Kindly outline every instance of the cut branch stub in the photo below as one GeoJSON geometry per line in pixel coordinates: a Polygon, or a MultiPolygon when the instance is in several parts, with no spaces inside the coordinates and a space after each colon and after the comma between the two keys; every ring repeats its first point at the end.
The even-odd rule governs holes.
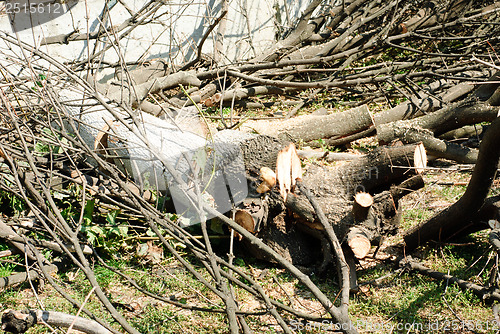
{"type": "Polygon", "coordinates": [[[29,328],[33,326],[36,322],[35,318],[30,314],[22,313],[17,311],[11,310],[5,310],[2,315],[2,330],[7,332],[14,333],[25,333],[29,328]]]}
{"type": "Polygon", "coordinates": [[[264,193],[270,190],[275,186],[276,182],[276,175],[274,171],[268,167],[262,167],[260,170],[260,178],[264,181],[257,187],[256,191],[259,193],[264,193]]]}
{"type": "Polygon", "coordinates": [[[108,142],[110,139],[109,132],[111,129],[111,125],[110,127],[111,122],[107,121],[106,122],[106,123],[101,129],[96,136],[94,143],[94,150],[95,150],[97,154],[104,156],[104,160],[108,162],[113,163],[113,159],[108,155],[108,150],[109,146],[108,142]]]}
{"type": "Polygon", "coordinates": [[[373,197],[368,193],[364,192],[360,192],[355,195],[352,212],[354,217],[356,221],[362,221],[366,219],[368,214],[369,209],[373,203],[373,197]]]}
{"type": "MultiPolygon", "coordinates": [[[[237,223],[251,233],[255,234],[260,231],[262,224],[267,218],[268,213],[267,208],[267,203],[263,200],[259,198],[246,198],[238,207],[238,209],[235,214],[235,222],[237,223]]],[[[242,238],[240,234],[235,232],[235,236],[241,241],[242,238]]]]}
{"type": "Polygon", "coordinates": [[[98,154],[101,153],[101,154],[106,152],[105,151],[108,147],[108,131],[110,130],[110,126],[106,123],[97,135],[94,144],[94,149],[98,154]]]}
{"type": "Polygon", "coordinates": [[[347,236],[347,242],[352,251],[356,258],[361,259],[367,256],[371,248],[371,244],[370,239],[366,233],[360,228],[356,227],[352,227],[349,232],[347,236]]]}
{"type": "MultiPolygon", "coordinates": [[[[254,233],[255,226],[255,222],[252,216],[247,212],[243,210],[238,210],[235,215],[235,222],[237,223],[251,233],[254,233]]],[[[242,240],[242,236],[238,233],[235,230],[234,234],[240,241],[242,240]]]]}

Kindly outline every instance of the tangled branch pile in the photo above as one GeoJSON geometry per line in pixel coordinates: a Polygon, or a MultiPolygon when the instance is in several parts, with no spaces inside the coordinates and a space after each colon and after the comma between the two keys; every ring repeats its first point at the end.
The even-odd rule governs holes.
{"type": "MultiPolygon", "coordinates": [[[[117,333],[121,330],[93,314],[82,302],[71,298],[52,274],[61,264],[54,254],[83,271],[95,295],[125,332],[139,333],[110,300],[114,298],[101,288],[92,267],[95,261],[117,273],[125,283],[148,296],[183,309],[226,314],[230,333],[252,332],[247,319],[257,319],[279,325],[284,333],[292,333],[290,318],[321,322],[326,318],[308,314],[271,297],[258,281],[233,263],[233,253],[226,257],[213,249],[210,229],[222,222],[226,233],[237,233],[254,255],[275,262],[295,276],[319,301],[332,322],[346,325],[340,331],[355,334],[347,312],[350,288],[354,288],[351,259],[365,256],[371,245],[385,235],[396,233],[400,217],[399,198],[423,185],[419,174],[427,162],[422,143],[428,156],[479,165],[463,202],[407,233],[406,242],[410,250],[427,241],[483,228],[480,222],[498,218],[498,198],[485,200],[498,165],[498,115],[500,102],[498,49],[500,4],[494,1],[383,1],[377,0],[331,1],[312,0],[292,28],[282,32],[279,42],[249,60],[228,64],[220,59],[228,2],[210,10],[213,16],[192,57],[179,65],[159,59],[127,63],[120,47],[134,28],[161,21],[162,2],[151,1],[118,27],[111,25],[109,9],[93,32],[65,36],[64,43],[88,40],[83,59],[62,63],[39,45],[34,46],[7,32],[0,32],[1,50],[0,189],[24,203],[23,217],[5,217],[0,223],[0,236],[25,257],[26,271],[3,280],[3,286],[36,279],[46,280],[76,308],[100,324],[97,330],[117,333]],[[102,258],[107,245],[101,228],[105,215],[111,224],[116,213],[135,223],[116,227],[116,233],[133,234],[148,231],[186,270],[222,301],[220,305],[188,304],[149,290],[102,258]],[[292,143],[313,146],[339,146],[374,135],[381,146],[365,156],[341,155],[351,161],[342,167],[313,167],[294,185],[298,176],[292,143]],[[332,300],[297,265],[316,266],[323,272],[334,258],[339,269],[340,298],[332,300]],[[337,98],[337,104],[356,108],[338,114],[293,116],[324,92],[337,98]],[[285,104],[294,105],[286,115],[253,120],[235,114],[234,107],[259,108],[285,104]],[[198,110],[193,107],[218,109],[224,130],[217,133],[210,124],[192,121],[198,110]],[[284,169],[277,177],[282,193],[270,184],[267,191],[257,191],[261,167],[284,169]],[[238,295],[243,289],[260,301],[259,311],[249,312],[239,309],[238,295]],[[202,54],[206,38],[214,36],[215,51],[211,59],[202,54]],[[367,103],[386,101],[390,107],[379,113],[370,112],[367,103]],[[479,150],[469,146],[494,121],[479,150]],[[115,78],[104,83],[100,72],[115,68],[115,78]],[[306,257],[304,251],[311,239],[320,240],[306,257]],[[102,61],[108,52],[119,56],[117,62],[102,61]],[[180,207],[191,211],[191,218],[182,217],[180,207]],[[376,178],[365,172],[373,167],[379,173],[376,178]],[[185,227],[199,221],[200,230],[185,227]],[[397,140],[404,145],[382,146],[397,140]],[[315,263],[318,249],[324,259],[315,263]],[[229,193],[222,202],[216,194],[229,193]],[[464,202],[470,210],[463,216],[464,202]],[[280,96],[274,102],[266,96],[280,96]],[[297,237],[305,232],[308,240],[297,237]],[[359,189],[367,193],[356,197],[359,189]],[[222,112],[230,105],[229,115],[222,112]]],[[[48,39],[40,44],[59,43],[58,38],[48,39]]],[[[339,158],[334,154],[321,154],[323,158],[339,158]]],[[[298,150],[299,157],[314,153],[298,150]]]]}

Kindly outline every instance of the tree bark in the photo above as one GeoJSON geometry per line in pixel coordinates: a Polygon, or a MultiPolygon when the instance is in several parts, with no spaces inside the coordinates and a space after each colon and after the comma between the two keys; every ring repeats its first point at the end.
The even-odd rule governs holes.
{"type": "Polygon", "coordinates": [[[87,319],[59,312],[38,310],[34,309],[31,309],[21,312],[13,310],[7,310],[2,313],[2,329],[12,333],[24,333],[36,324],[43,324],[45,323],[52,326],[68,328],[71,327],[86,334],[111,334],[111,332],[97,322],[87,319]]]}
{"type": "Polygon", "coordinates": [[[406,121],[398,121],[380,126],[377,130],[377,137],[380,144],[387,144],[396,139],[401,140],[404,144],[408,144],[418,142],[422,142],[428,154],[433,157],[449,159],[460,163],[473,164],[477,162],[478,152],[476,149],[466,147],[458,144],[435,138],[429,130],[411,126],[406,121]]]}
{"type": "Polygon", "coordinates": [[[358,132],[361,130],[368,128],[372,125],[372,117],[367,106],[363,106],[340,113],[335,113],[323,116],[318,116],[306,115],[283,121],[270,121],[266,122],[260,121],[250,121],[245,123],[242,128],[262,134],[267,135],[294,142],[302,141],[307,143],[318,139],[335,137],[335,138],[358,132]]]}

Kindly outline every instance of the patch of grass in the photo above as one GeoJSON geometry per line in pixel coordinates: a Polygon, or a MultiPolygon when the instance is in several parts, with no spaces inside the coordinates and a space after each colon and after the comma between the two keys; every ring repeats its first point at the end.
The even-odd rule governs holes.
{"type": "MultiPolygon", "coordinates": [[[[353,298],[349,309],[354,321],[358,321],[363,329],[359,332],[369,332],[370,326],[382,326],[383,330],[379,328],[374,332],[381,333],[391,332],[400,333],[427,333],[446,332],[446,328],[453,324],[459,327],[458,319],[471,322],[487,324],[492,318],[492,313],[489,305],[483,304],[479,298],[470,291],[464,291],[454,284],[444,281],[437,280],[412,272],[400,272],[387,277],[379,286],[367,286],[363,289],[363,293],[357,295],[353,298]],[[414,331],[408,331],[408,326],[415,325],[414,331]]],[[[420,254],[422,263],[428,267],[467,280],[480,284],[487,284],[491,262],[487,265],[490,252],[489,246],[483,233],[477,233],[462,240],[457,241],[457,245],[436,245],[424,248],[420,254]]],[[[392,265],[378,265],[368,269],[358,271],[359,281],[367,281],[390,274],[397,268],[392,265]]],[[[484,330],[479,333],[492,333],[496,332],[484,330]]],[[[464,330],[457,330],[452,333],[467,332],[464,330]]]]}
{"type": "Polygon", "coordinates": [[[430,218],[434,215],[434,211],[429,209],[418,207],[420,208],[416,208],[408,209],[403,212],[401,228],[405,230],[414,225],[422,221],[424,221],[430,218]]]}
{"type": "Polygon", "coordinates": [[[132,321],[132,322],[141,333],[173,333],[171,334],[177,333],[184,332],[185,328],[179,324],[179,321],[186,321],[185,317],[165,308],[160,308],[155,305],[148,305],[144,310],[144,317],[138,321],[139,319],[132,321]]]}
{"type": "Polygon", "coordinates": [[[463,186],[459,185],[457,186],[445,186],[440,189],[440,195],[445,199],[451,202],[455,202],[462,196],[466,189],[466,186],[463,186]]]}
{"type": "Polygon", "coordinates": [[[0,265],[0,277],[7,277],[12,274],[17,266],[14,264],[6,262],[5,262],[0,265]]]}

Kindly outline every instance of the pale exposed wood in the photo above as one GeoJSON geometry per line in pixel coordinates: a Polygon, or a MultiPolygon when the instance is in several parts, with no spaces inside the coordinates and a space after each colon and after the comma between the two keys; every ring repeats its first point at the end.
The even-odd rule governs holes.
{"type": "Polygon", "coordinates": [[[301,162],[294,144],[290,143],[287,147],[283,148],[278,154],[276,165],[276,174],[277,180],[280,186],[280,193],[286,203],[287,194],[291,191],[293,186],[296,184],[296,180],[302,178],[303,170],[302,172],[301,162]]]}
{"type": "Polygon", "coordinates": [[[270,187],[274,187],[276,184],[276,174],[273,170],[268,167],[262,167],[260,171],[261,175],[261,177],[270,187]]]}
{"type": "Polygon", "coordinates": [[[373,197],[368,193],[364,192],[360,192],[355,195],[352,212],[354,217],[356,221],[362,221],[366,219],[368,214],[369,209],[373,203],[373,197]]]}
{"type": "Polygon", "coordinates": [[[96,150],[96,153],[101,154],[105,154],[105,151],[108,147],[108,133],[110,129],[110,125],[106,123],[97,135],[95,139],[94,146],[94,150],[96,150]]]}
{"type": "MultiPolygon", "coordinates": [[[[235,222],[237,223],[248,231],[252,233],[256,232],[255,231],[255,222],[253,218],[249,213],[244,210],[238,210],[235,215],[235,222]]],[[[238,233],[235,230],[235,235],[240,241],[242,240],[242,236],[238,233]]]]}
{"type": "Polygon", "coordinates": [[[260,170],[260,178],[264,181],[257,187],[256,191],[259,193],[264,193],[270,191],[276,184],[276,174],[273,170],[268,167],[262,167],[260,170]]]}
{"type": "Polygon", "coordinates": [[[303,174],[302,168],[301,166],[301,162],[296,150],[295,145],[292,143],[290,144],[291,148],[291,183],[292,187],[295,186],[296,182],[297,179],[301,179],[303,174]]]}
{"type": "Polygon", "coordinates": [[[371,244],[369,239],[365,232],[361,229],[356,227],[352,227],[347,236],[347,242],[349,246],[353,252],[356,258],[361,259],[365,257],[369,252],[371,248],[371,244]]]}
{"type": "Polygon", "coordinates": [[[427,157],[424,145],[421,142],[418,146],[417,144],[414,155],[414,164],[416,172],[420,174],[424,172],[427,166],[427,157]]]}
{"type": "Polygon", "coordinates": [[[279,184],[280,193],[285,202],[287,195],[291,188],[291,153],[290,146],[287,146],[279,152],[276,162],[276,170],[277,180],[279,184]]]}
{"type": "Polygon", "coordinates": [[[256,189],[257,192],[262,194],[263,193],[267,192],[271,190],[270,186],[265,182],[262,182],[256,189]]]}

